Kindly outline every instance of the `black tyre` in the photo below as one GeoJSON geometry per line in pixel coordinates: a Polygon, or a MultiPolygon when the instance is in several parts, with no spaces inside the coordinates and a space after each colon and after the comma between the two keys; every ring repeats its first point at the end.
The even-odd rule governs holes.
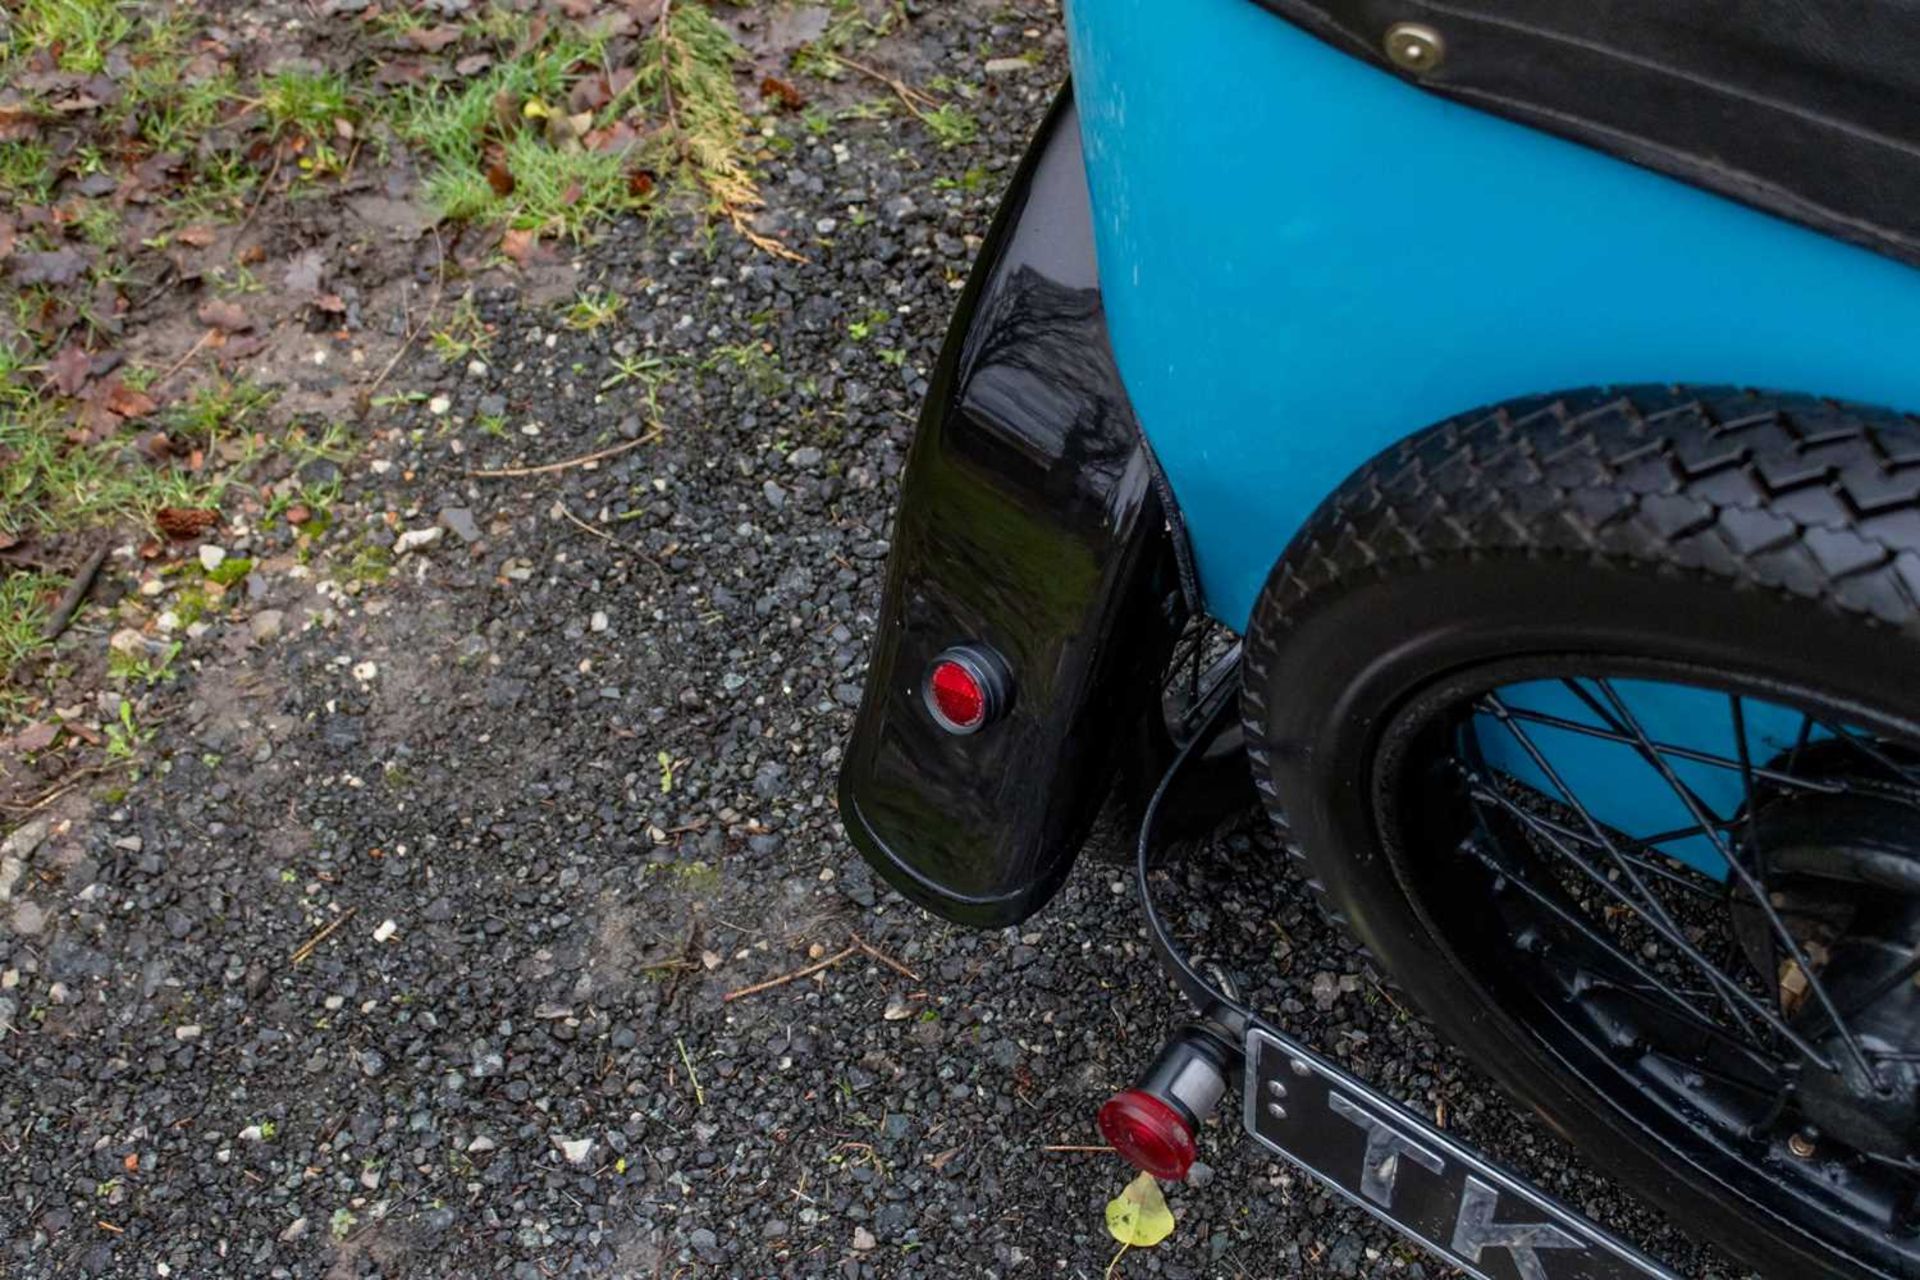
{"type": "Polygon", "coordinates": [[[1368,465],[1326,503],[1272,572],[1246,640],[1244,714],[1256,782],[1327,910],[1451,1040],[1628,1185],[1770,1277],[1920,1276],[1920,599],[1920,427],[1902,415],[1808,398],[1638,387],[1513,404],[1421,433],[1368,465]]]}

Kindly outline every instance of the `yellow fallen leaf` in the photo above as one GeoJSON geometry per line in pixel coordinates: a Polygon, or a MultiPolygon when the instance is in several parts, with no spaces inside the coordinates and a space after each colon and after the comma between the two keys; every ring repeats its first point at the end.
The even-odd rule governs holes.
{"type": "Polygon", "coordinates": [[[1174,1231],[1175,1220],[1154,1177],[1143,1172],[1106,1206],[1106,1220],[1110,1233],[1125,1247],[1150,1247],[1158,1244],[1174,1231]]]}

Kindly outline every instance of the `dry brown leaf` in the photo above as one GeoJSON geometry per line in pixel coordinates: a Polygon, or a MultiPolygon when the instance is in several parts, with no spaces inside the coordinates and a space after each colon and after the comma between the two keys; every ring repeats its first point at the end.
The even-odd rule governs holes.
{"type": "Polygon", "coordinates": [[[100,390],[100,396],[103,400],[106,408],[123,419],[135,419],[143,417],[152,412],[157,406],[155,400],[144,392],[127,385],[118,377],[113,377],[100,390]]]}
{"type": "Polygon", "coordinates": [[[459,40],[463,34],[462,27],[450,24],[441,24],[434,27],[415,29],[406,33],[406,39],[414,46],[424,52],[437,53],[459,40]]]}
{"type": "Polygon", "coordinates": [[[196,310],[196,316],[203,323],[212,328],[231,333],[245,330],[251,327],[251,322],[238,304],[226,299],[209,298],[203,301],[196,310]]]}
{"type": "Polygon", "coordinates": [[[521,104],[517,95],[511,91],[503,89],[495,95],[492,106],[495,124],[502,135],[511,135],[519,129],[522,116],[521,104]]]}
{"type": "Polygon", "coordinates": [[[52,251],[17,253],[11,258],[15,280],[21,284],[48,284],[59,285],[72,284],[84,274],[88,266],[88,257],[71,247],[63,247],[52,251]]]}
{"type": "Polygon", "coordinates": [[[213,243],[217,235],[210,226],[196,224],[182,228],[174,234],[174,240],[191,247],[204,248],[213,243]]]}
{"type": "Polygon", "coordinates": [[[155,526],[158,531],[172,540],[181,541],[190,540],[203,534],[218,522],[219,514],[218,509],[162,507],[155,514],[155,526]]]}
{"type": "Polygon", "coordinates": [[[41,722],[30,725],[8,738],[0,741],[0,751],[10,754],[23,755],[42,751],[53,745],[63,727],[58,723],[41,722]]]}
{"type": "Polygon", "coordinates": [[[582,141],[588,150],[599,152],[622,151],[629,149],[639,141],[639,133],[623,120],[617,120],[607,127],[591,130],[582,137],[582,141]]]}
{"type": "Polygon", "coordinates": [[[524,265],[535,244],[534,232],[523,229],[509,229],[502,237],[500,248],[503,254],[516,263],[524,265]]]}
{"type": "Polygon", "coordinates": [[[763,78],[760,87],[762,98],[775,98],[785,110],[798,111],[806,106],[808,99],[791,83],[769,74],[763,78]]]}
{"type": "Polygon", "coordinates": [[[17,101],[0,102],[0,142],[27,141],[38,132],[39,124],[35,111],[25,103],[17,101]]]}
{"type": "Polygon", "coordinates": [[[90,376],[92,364],[91,357],[78,344],[70,344],[59,352],[46,366],[46,377],[48,384],[64,395],[77,395],[90,376]]]}

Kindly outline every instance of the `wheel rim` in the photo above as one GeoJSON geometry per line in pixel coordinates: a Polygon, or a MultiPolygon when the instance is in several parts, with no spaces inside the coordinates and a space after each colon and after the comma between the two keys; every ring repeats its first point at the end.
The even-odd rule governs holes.
{"type": "Polygon", "coordinates": [[[1920,1166],[1915,1147],[1920,1084],[1920,730],[1798,686],[1673,663],[1582,655],[1488,663],[1429,687],[1384,725],[1370,785],[1379,838],[1418,911],[1454,961],[1551,1065],[1574,1077],[1640,1142],[1686,1162],[1765,1217],[1790,1223],[1863,1266],[1909,1273],[1920,1260],[1920,1166]]]}

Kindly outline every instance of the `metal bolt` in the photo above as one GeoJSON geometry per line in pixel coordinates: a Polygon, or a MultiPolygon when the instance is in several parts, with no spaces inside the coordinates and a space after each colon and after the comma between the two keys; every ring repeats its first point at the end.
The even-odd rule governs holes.
{"type": "Polygon", "coordinates": [[[1288,1091],[1284,1083],[1276,1079],[1269,1081],[1267,1087],[1270,1094],[1275,1098],[1286,1098],[1288,1091]]]}
{"type": "Polygon", "coordinates": [[[1385,36],[1384,47],[1387,58],[1401,69],[1416,73],[1430,72],[1438,67],[1444,57],[1445,47],[1442,37],[1435,29],[1424,24],[1408,22],[1399,22],[1390,27],[1385,36]]]}
{"type": "Polygon", "coordinates": [[[1795,1133],[1788,1138],[1787,1145],[1791,1154],[1800,1159],[1809,1159],[1816,1153],[1818,1132],[1809,1128],[1795,1133]]]}
{"type": "Polygon", "coordinates": [[[1311,1067],[1304,1059],[1296,1057],[1291,1060],[1291,1068],[1296,1076],[1305,1077],[1311,1074],[1311,1067]]]}
{"type": "Polygon", "coordinates": [[[1272,1102],[1267,1105],[1266,1110],[1271,1117],[1276,1120],[1286,1120],[1287,1114],[1285,1109],[1279,1102],[1272,1102]]]}

